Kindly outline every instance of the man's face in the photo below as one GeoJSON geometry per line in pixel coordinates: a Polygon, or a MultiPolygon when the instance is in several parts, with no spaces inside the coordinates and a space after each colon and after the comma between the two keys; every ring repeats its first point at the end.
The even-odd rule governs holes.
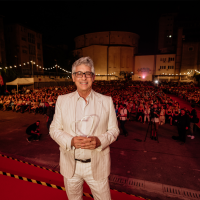
{"type": "MultiPolygon", "coordinates": [[[[92,83],[93,83],[95,79],[95,75],[94,74],[91,78],[87,78],[85,74],[83,74],[83,77],[81,78],[76,77],[74,73],[72,77],[72,78],[75,83],[77,87],[77,90],[81,92],[88,91],[90,91],[92,88],[92,83]]],[[[77,65],[75,72],[76,72],[80,71],[84,73],[86,72],[91,72],[91,68],[90,67],[83,64],[82,64],[78,66],[77,65]]]]}
{"type": "Polygon", "coordinates": [[[39,126],[40,122],[36,122],[36,125],[39,126]]]}
{"type": "Polygon", "coordinates": [[[185,115],[185,111],[183,110],[181,110],[181,116],[185,115]]]}

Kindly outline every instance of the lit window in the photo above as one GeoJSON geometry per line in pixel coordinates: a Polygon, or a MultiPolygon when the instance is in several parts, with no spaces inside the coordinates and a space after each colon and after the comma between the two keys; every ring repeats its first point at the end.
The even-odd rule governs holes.
{"type": "Polygon", "coordinates": [[[169,38],[173,37],[171,36],[173,35],[169,35],[169,38]]]}

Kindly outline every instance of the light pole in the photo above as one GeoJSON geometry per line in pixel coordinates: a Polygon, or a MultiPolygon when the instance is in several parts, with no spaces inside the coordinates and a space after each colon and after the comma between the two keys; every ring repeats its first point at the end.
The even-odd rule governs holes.
{"type": "MultiPolygon", "coordinates": [[[[32,73],[33,83],[34,81],[34,76],[33,67],[33,63],[34,62],[30,61],[32,66],[32,73]]],[[[33,84],[33,90],[34,88],[34,82],[33,84]]]]}
{"type": "Polygon", "coordinates": [[[34,77],[33,67],[33,63],[34,62],[30,61],[32,66],[32,77],[34,77]]]}

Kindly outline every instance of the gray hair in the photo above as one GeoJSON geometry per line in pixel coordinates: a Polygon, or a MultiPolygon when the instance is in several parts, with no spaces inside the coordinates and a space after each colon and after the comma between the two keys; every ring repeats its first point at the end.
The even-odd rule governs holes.
{"type": "Polygon", "coordinates": [[[75,71],[77,66],[81,65],[82,64],[83,64],[91,68],[91,72],[93,72],[95,74],[94,64],[91,58],[89,57],[82,57],[80,58],[73,63],[72,68],[72,75],[75,71]]]}

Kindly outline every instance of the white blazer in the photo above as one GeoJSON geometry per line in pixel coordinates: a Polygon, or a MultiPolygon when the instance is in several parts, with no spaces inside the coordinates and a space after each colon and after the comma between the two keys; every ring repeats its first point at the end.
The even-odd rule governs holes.
{"type": "MultiPolygon", "coordinates": [[[[111,163],[110,158],[110,149],[109,145],[115,141],[119,135],[119,131],[118,124],[112,98],[98,93],[92,90],[94,107],[95,109],[96,118],[94,118],[94,123],[91,134],[92,136],[96,136],[100,139],[102,150],[97,149],[91,151],[91,165],[93,177],[96,180],[100,180],[109,176],[111,163]]],[[[75,121],[76,98],[76,92],[72,92],[72,93],[64,95],[59,96],[56,103],[55,112],[53,120],[50,126],[50,135],[55,142],[60,146],[60,171],[63,176],[67,178],[72,178],[74,174],[75,170],[75,165],[74,148],[71,148],[71,139],[77,135],[71,130],[70,125],[72,124],[72,129],[75,130],[75,124],[76,123],[71,123],[75,121]]]]}

